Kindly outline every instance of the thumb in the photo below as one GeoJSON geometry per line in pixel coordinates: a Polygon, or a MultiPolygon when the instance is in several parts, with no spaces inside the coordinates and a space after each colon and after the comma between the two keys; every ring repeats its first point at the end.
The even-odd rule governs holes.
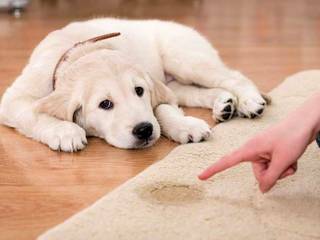
{"type": "Polygon", "coordinates": [[[271,162],[269,166],[265,171],[265,172],[261,177],[259,183],[259,187],[262,193],[268,192],[276,183],[278,179],[280,179],[284,172],[288,169],[287,162],[285,158],[278,155],[277,156],[273,156],[271,162]]]}

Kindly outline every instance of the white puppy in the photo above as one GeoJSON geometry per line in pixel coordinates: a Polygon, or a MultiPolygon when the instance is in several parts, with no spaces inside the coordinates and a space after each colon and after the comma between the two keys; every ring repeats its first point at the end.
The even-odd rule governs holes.
{"type": "Polygon", "coordinates": [[[210,135],[209,127],[204,121],[196,118],[184,116],[182,110],[178,108],[177,104],[188,106],[211,108],[216,119],[220,121],[229,120],[237,111],[240,116],[251,118],[262,115],[266,102],[250,80],[238,72],[230,69],[223,64],[217,53],[207,41],[193,29],[176,23],[153,20],[135,21],[105,18],[81,22],[76,22],[49,34],[36,48],[23,72],[7,90],[2,99],[0,111],[0,119],[2,123],[15,128],[20,132],[47,145],[52,149],[72,152],[84,148],[87,141],[85,136],[94,136],[102,138],[112,145],[122,148],[138,148],[150,146],[160,137],[160,127],[162,134],[180,143],[197,142],[207,139],[210,135]],[[121,35],[107,33],[120,32],[121,35]]]}

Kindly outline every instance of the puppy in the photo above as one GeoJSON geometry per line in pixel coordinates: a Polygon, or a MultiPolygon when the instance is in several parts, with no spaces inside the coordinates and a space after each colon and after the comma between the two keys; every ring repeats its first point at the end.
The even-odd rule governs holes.
{"type": "Polygon", "coordinates": [[[191,28],[176,23],[155,20],[135,21],[105,18],[72,23],[61,29],[50,33],[35,49],[27,65],[21,74],[3,95],[0,108],[0,119],[3,124],[15,128],[22,134],[48,145],[51,149],[71,152],[83,149],[87,143],[86,136],[100,137],[113,146],[129,149],[149,147],[160,137],[160,133],[179,143],[198,142],[208,139],[210,135],[209,126],[202,120],[184,115],[178,105],[209,108],[213,110],[214,117],[219,122],[229,120],[236,112],[239,116],[251,118],[259,116],[263,113],[266,102],[252,82],[239,72],[230,69],[224,65],[215,49],[201,35],[191,28]]]}

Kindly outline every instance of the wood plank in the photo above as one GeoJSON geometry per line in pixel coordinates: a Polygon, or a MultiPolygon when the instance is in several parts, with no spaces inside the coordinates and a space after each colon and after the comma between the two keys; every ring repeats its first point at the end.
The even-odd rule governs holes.
{"type": "MultiPolygon", "coordinates": [[[[33,49],[41,39],[54,29],[61,27],[71,21],[80,20],[100,16],[115,16],[139,19],[146,18],[154,18],[173,20],[193,26],[209,39],[217,47],[226,63],[233,68],[240,70],[254,80],[261,90],[268,91],[276,86],[288,75],[301,70],[320,67],[320,2],[316,0],[271,0],[267,1],[251,0],[156,0],[152,1],[142,0],[127,1],[113,0],[106,1],[102,0],[91,1],[81,0],[53,0],[47,1],[33,0],[27,11],[20,20],[2,13],[0,17],[0,95],[21,71],[33,49]]],[[[48,228],[53,226],[92,203],[99,198],[164,156],[178,144],[162,138],[152,147],[144,150],[123,150],[112,147],[98,139],[89,139],[89,146],[82,152],[70,154],[53,152],[43,145],[21,135],[12,129],[0,125],[0,239],[32,239],[48,228]]],[[[187,114],[200,117],[214,125],[210,111],[202,109],[186,109],[187,114]]]]}

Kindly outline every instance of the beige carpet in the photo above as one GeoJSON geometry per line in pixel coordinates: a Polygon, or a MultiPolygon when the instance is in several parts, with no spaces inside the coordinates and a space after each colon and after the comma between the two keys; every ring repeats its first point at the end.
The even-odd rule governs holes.
{"type": "Polygon", "coordinates": [[[244,164],[223,173],[206,182],[200,182],[196,176],[204,168],[215,161],[226,153],[237,147],[256,132],[281,119],[291,110],[297,107],[309,96],[320,89],[320,70],[300,73],[290,77],[282,84],[271,92],[273,103],[267,110],[263,118],[254,120],[242,119],[236,119],[215,127],[214,137],[210,142],[180,146],[173,150],[168,156],[104,197],[88,208],[72,217],[68,220],[42,235],[39,239],[64,240],[70,239],[79,240],[97,239],[102,240],[115,240],[119,239],[130,240],[180,240],[202,239],[207,240],[248,239],[320,239],[320,151],[314,142],[300,160],[297,174],[281,182],[268,194],[262,195],[259,191],[251,170],[250,164],[244,164]]]}

